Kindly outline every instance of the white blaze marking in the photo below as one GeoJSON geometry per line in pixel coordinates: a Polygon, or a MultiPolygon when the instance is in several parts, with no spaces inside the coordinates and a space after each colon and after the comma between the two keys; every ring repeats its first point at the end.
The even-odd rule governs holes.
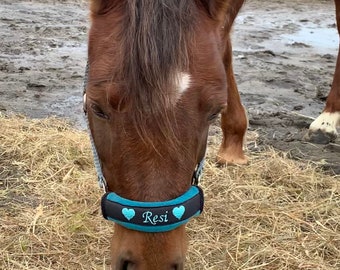
{"type": "Polygon", "coordinates": [[[338,134],[337,130],[337,126],[339,126],[340,124],[340,112],[328,113],[330,112],[324,112],[318,116],[311,124],[309,129],[313,131],[320,130],[330,134],[334,134],[336,135],[338,134]]]}
{"type": "Polygon", "coordinates": [[[179,96],[180,96],[188,89],[190,85],[191,79],[189,74],[184,72],[180,72],[177,77],[177,81],[176,86],[177,84],[177,91],[179,92],[179,96]]]}

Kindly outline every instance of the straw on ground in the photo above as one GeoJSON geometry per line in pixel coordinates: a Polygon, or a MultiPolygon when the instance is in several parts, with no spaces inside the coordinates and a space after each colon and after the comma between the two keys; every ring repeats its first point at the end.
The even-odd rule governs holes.
{"type": "MultiPolygon", "coordinates": [[[[325,175],[312,164],[305,162],[298,162],[287,159],[284,154],[270,150],[260,153],[250,153],[251,161],[249,166],[216,168],[213,157],[216,152],[216,137],[211,137],[206,168],[201,185],[205,193],[206,206],[202,216],[190,222],[188,226],[189,248],[186,269],[217,269],[276,269],[340,269],[340,177],[325,175]]],[[[109,244],[113,228],[112,224],[101,217],[100,206],[101,191],[97,186],[95,173],[87,134],[74,129],[64,121],[52,118],[41,120],[30,120],[23,117],[8,117],[0,115],[0,269],[109,269],[109,244]]]]}

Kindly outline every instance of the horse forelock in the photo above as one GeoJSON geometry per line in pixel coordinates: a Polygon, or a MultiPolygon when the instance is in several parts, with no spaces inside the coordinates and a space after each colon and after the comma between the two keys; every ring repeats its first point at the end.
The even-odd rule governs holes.
{"type": "Polygon", "coordinates": [[[174,101],[177,94],[176,84],[180,73],[189,70],[190,54],[190,48],[192,44],[197,6],[196,8],[195,1],[183,0],[179,1],[157,0],[144,1],[130,0],[123,5],[124,17],[120,32],[121,46],[120,76],[124,84],[123,98],[130,101],[135,120],[135,124],[143,137],[149,138],[148,130],[145,125],[145,115],[152,119],[153,123],[158,125],[158,129],[166,138],[173,137],[173,130],[171,125],[173,114],[174,101]]]}

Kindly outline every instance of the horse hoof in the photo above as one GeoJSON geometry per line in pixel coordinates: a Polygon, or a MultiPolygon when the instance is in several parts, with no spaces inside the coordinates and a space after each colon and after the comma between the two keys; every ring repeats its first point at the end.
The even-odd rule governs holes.
{"type": "Polygon", "coordinates": [[[322,129],[317,129],[319,130],[310,130],[304,135],[303,140],[309,142],[317,144],[328,144],[335,141],[337,137],[337,134],[333,133],[329,133],[321,130],[322,129]]]}
{"type": "Polygon", "coordinates": [[[238,157],[230,157],[232,156],[227,157],[223,157],[219,155],[218,154],[216,162],[218,166],[223,167],[221,166],[232,165],[247,165],[249,161],[248,162],[248,157],[243,155],[244,156],[238,157]]]}

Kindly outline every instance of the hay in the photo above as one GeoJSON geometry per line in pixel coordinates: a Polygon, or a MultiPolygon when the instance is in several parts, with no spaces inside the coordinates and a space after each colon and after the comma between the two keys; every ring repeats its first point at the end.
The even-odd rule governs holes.
{"type": "MultiPolygon", "coordinates": [[[[186,269],[340,269],[340,186],[339,177],[324,175],[312,164],[289,160],[283,154],[271,150],[261,153],[251,154],[251,165],[243,167],[216,168],[212,158],[219,135],[211,136],[207,163],[202,184],[206,197],[205,213],[188,224],[189,250],[186,269]]],[[[20,117],[6,117],[0,114],[0,255],[0,269],[109,269],[109,236],[112,232],[112,225],[101,217],[99,210],[99,203],[101,192],[97,186],[87,134],[73,129],[63,121],[55,119],[31,120],[20,117]]]]}

